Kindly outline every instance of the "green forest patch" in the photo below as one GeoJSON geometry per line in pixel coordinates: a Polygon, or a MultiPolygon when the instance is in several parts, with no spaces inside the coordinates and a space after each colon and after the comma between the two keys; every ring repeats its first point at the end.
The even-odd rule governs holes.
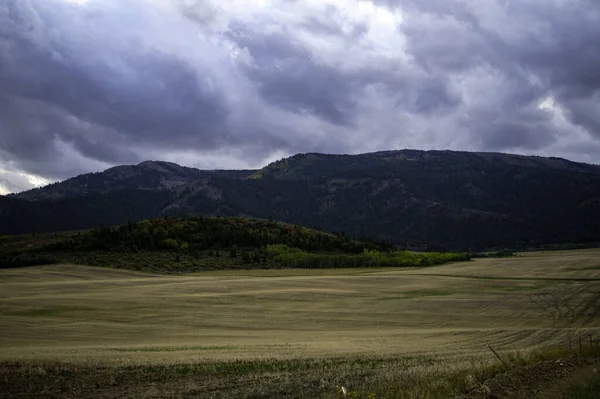
{"type": "Polygon", "coordinates": [[[161,274],[186,274],[200,271],[273,268],[303,268],[307,269],[429,266],[452,262],[470,260],[470,255],[461,253],[416,252],[395,250],[388,243],[371,240],[358,240],[343,234],[333,234],[297,225],[252,218],[230,217],[193,217],[183,218],[170,217],[160,219],[148,220],[112,227],[104,227],[91,230],[40,238],[33,235],[24,237],[18,242],[0,243],[0,268],[8,268],[60,263],[67,263],[128,269],[161,274]]]}

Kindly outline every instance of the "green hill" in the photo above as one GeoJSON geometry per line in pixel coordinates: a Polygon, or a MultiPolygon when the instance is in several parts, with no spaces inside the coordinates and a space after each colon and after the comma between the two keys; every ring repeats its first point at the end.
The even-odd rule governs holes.
{"type": "Polygon", "coordinates": [[[186,273],[194,271],[217,269],[290,267],[308,268],[395,266],[422,266],[469,259],[467,255],[455,253],[416,253],[392,250],[390,246],[382,242],[354,240],[345,235],[331,234],[300,226],[258,219],[232,217],[220,218],[216,217],[206,218],[201,217],[179,218],[169,217],[152,220],[144,220],[113,227],[105,227],[84,231],[44,235],[12,236],[3,237],[0,241],[0,267],[15,267],[49,263],[77,263],[91,265],[127,268],[162,273],[186,273]]]}

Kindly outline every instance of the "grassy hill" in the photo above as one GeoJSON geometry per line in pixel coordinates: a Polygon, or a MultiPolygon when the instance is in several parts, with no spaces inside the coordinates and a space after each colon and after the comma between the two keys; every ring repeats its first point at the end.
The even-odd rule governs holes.
{"type": "Polygon", "coordinates": [[[72,263],[150,271],[157,273],[186,273],[203,270],[249,268],[320,268],[390,266],[423,266],[470,259],[468,255],[457,253],[418,253],[393,250],[388,244],[382,242],[354,240],[345,235],[331,234],[301,226],[259,219],[234,217],[218,218],[191,217],[187,218],[168,217],[154,220],[144,220],[114,227],[105,227],[84,231],[44,235],[8,236],[0,238],[0,268],[14,267],[52,263],[72,263]]]}

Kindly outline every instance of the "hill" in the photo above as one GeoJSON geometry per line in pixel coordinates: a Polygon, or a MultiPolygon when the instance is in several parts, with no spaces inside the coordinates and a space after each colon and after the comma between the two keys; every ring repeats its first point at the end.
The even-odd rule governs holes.
{"type": "Polygon", "coordinates": [[[423,266],[470,259],[468,255],[455,253],[412,253],[401,251],[392,251],[390,246],[382,242],[354,240],[345,235],[332,234],[296,225],[251,218],[205,218],[201,217],[181,218],[167,218],[131,222],[121,226],[103,227],[86,231],[38,236],[9,236],[0,240],[0,268],[6,268],[55,263],[71,263],[142,270],[158,273],[185,273],[195,271],[219,269],[282,267],[295,268],[317,268],[391,266],[423,266]]]}
{"type": "Polygon", "coordinates": [[[444,250],[476,250],[505,247],[517,248],[538,247],[551,244],[600,242],[600,167],[561,159],[492,153],[402,150],[352,155],[301,154],[275,162],[258,171],[203,171],[160,162],[113,168],[101,173],[81,176],[47,187],[4,198],[0,205],[0,234],[38,232],[91,227],[169,215],[250,216],[278,220],[340,232],[356,237],[374,237],[404,248],[444,250]]]}

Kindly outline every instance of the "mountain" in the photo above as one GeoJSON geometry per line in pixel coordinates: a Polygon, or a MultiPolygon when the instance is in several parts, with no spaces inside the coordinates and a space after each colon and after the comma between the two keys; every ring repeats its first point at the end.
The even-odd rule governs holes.
{"type": "Polygon", "coordinates": [[[136,165],[130,165],[118,166],[108,169],[103,172],[85,174],[40,188],[30,190],[14,195],[12,197],[29,200],[38,200],[62,198],[95,193],[105,193],[110,191],[127,189],[146,190],[172,189],[190,183],[215,176],[222,176],[235,179],[249,178],[256,171],[235,170],[231,171],[223,170],[213,170],[209,171],[180,166],[174,163],[161,161],[146,161],[136,165]]]}
{"type": "Polygon", "coordinates": [[[101,173],[80,176],[51,186],[15,195],[0,201],[0,233],[31,232],[90,227],[169,215],[182,216],[190,214],[226,216],[253,216],[290,222],[348,234],[357,237],[375,237],[404,247],[446,250],[476,250],[497,247],[516,248],[549,244],[600,242],[600,167],[561,159],[494,153],[402,150],[353,155],[299,154],[273,163],[258,171],[205,171],[159,162],[113,168],[101,173]]]}

